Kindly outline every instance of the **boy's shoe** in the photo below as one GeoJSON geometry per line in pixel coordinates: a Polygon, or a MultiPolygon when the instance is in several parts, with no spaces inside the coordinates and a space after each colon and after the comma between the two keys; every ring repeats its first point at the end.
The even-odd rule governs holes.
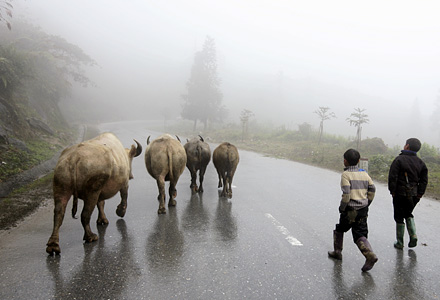
{"type": "Polygon", "coordinates": [[[417,246],[417,243],[418,239],[416,233],[416,229],[414,221],[414,218],[411,217],[406,219],[406,224],[407,228],[410,238],[410,240],[408,244],[408,247],[412,248],[417,246]]]}
{"type": "Polygon", "coordinates": [[[342,255],[343,241],[343,237],[344,233],[342,232],[337,232],[335,229],[333,232],[334,247],[334,251],[328,251],[328,256],[338,260],[342,260],[342,255]]]}
{"type": "Polygon", "coordinates": [[[366,259],[365,263],[362,268],[362,272],[366,272],[372,269],[374,265],[378,260],[377,256],[375,255],[369,242],[365,237],[362,237],[358,239],[356,243],[359,249],[366,259]]]}
{"type": "Polygon", "coordinates": [[[403,249],[404,247],[403,242],[405,230],[405,224],[403,223],[396,223],[396,242],[394,243],[394,247],[398,249],[403,249]]]}

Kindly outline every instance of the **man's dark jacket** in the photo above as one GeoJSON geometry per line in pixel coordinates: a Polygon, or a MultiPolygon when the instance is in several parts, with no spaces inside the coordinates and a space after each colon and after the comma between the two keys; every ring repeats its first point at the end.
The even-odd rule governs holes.
{"type": "Polygon", "coordinates": [[[407,195],[405,186],[407,185],[407,180],[405,174],[406,171],[410,186],[413,187],[412,192],[412,196],[416,196],[421,197],[425,192],[428,181],[428,170],[424,162],[418,157],[416,152],[407,150],[402,150],[400,155],[395,158],[390,167],[388,179],[388,188],[391,194],[402,196],[407,195]]]}

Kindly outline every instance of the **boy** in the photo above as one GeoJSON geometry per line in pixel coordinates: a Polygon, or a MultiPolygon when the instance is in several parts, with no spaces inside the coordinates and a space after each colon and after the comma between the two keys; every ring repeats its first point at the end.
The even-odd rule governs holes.
{"type": "Polygon", "coordinates": [[[416,138],[411,138],[407,140],[405,145],[399,156],[395,158],[390,167],[388,179],[388,188],[393,198],[394,218],[396,225],[396,241],[393,246],[398,249],[403,249],[403,241],[405,230],[405,225],[404,220],[406,220],[406,225],[410,238],[408,247],[415,247],[417,244],[417,238],[414,220],[412,213],[416,205],[425,192],[428,181],[428,170],[425,164],[417,155],[421,147],[421,142],[416,138]]]}
{"type": "Polygon", "coordinates": [[[344,154],[344,163],[345,169],[341,176],[342,199],[339,208],[340,215],[339,224],[336,224],[336,228],[333,232],[334,244],[334,251],[329,251],[328,255],[334,259],[342,260],[343,237],[344,233],[351,229],[354,242],[355,242],[359,249],[366,259],[365,263],[362,268],[363,273],[371,270],[378,259],[374,253],[368,240],[368,227],[367,222],[368,212],[368,208],[374,198],[375,192],[375,186],[369,175],[364,171],[360,171],[357,166],[360,159],[360,155],[358,151],[353,149],[349,149],[344,154]]]}

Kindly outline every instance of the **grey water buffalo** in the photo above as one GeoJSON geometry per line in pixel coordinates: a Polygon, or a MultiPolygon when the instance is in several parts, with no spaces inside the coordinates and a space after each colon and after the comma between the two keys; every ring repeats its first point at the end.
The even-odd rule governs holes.
{"type": "Polygon", "coordinates": [[[159,204],[158,214],[166,214],[165,201],[165,181],[169,181],[169,199],[168,206],[175,206],[176,202],[175,198],[177,195],[176,185],[180,176],[184,171],[187,159],[186,153],[184,148],[179,141],[175,139],[169,134],[165,134],[150,142],[150,136],[147,140],[147,146],[145,150],[145,162],[148,173],[156,180],[159,192],[158,198],[159,204]]]}
{"type": "Polygon", "coordinates": [[[213,162],[218,174],[219,179],[218,188],[224,187],[220,196],[225,197],[232,198],[232,183],[235,172],[239,162],[239,154],[237,148],[233,145],[227,142],[224,142],[215,149],[213,153],[213,162]]]}
{"type": "Polygon", "coordinates": [[[129,181],[133,176],[131,171],[132,159],[142,153],[142,146],[135,140],[137,146],[133,145],[127,150],[113,133],[103,133],[95,138],[66,148],[61,154],[54,171],[53,185],[54,205],[54,222],[52,234],[47,244],[46,252],[51,255],[60,253],[59,238],[59,229],[62,224],[67,204],[73,194],[74,201],[71,215],[75,217],[77,206],[78,198],[84,200],[84,205],[81,215],[81,222],[84,229],[84,235],[83,239],[87,242],[97,241],[98,236],[90,230],[90,219],[95,206],[99,209],[97,224],[109,224],[104,211],[104,200],[109,199],[119,192],[121,197],[121,201],[116,210],[117,215],[121,217],[125,215],[127,204],[129,181]]]}
{"type": "Polygon", "coordinates": [[[193,191],[203,193],[203,185],[204,175],[211,158],[211,153],[209,145],[208,145],[199,134],[199,138],[194,138],[188,141],[184,146],[186,152],[187,158],[186,165],[191,174],[191,183],[190,187],[193,191]],[[197,171],[199,171],[199,178],[200,186],[198,187],[196,182],[197,176],[197,171]]]}

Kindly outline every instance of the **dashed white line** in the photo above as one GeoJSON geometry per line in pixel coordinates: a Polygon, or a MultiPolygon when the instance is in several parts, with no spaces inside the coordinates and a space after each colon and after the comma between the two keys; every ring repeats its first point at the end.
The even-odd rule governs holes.
{"type": "Polygon", "coordinates": [[[286,236],[285,240],[286,239],[292,246],[302,246],[303,244],[298,240],[292,236],[286,227],[285,227],[270,214],[266,212],[265,216],[270,219],[275,226],[282,234],[286,236]]]}

